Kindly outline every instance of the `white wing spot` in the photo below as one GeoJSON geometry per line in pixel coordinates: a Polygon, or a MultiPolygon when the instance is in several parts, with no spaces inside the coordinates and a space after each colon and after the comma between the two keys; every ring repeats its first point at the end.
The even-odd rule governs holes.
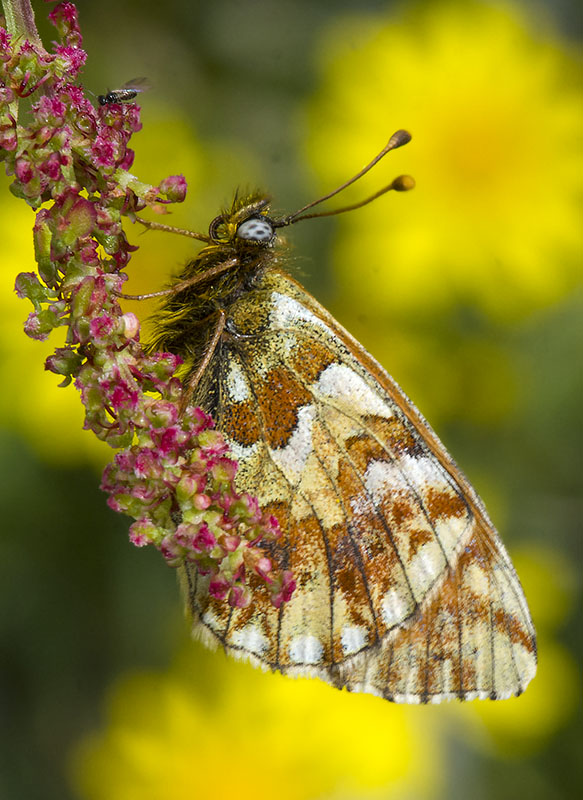
{"type": "Polygon", "coordinates": [[[209,627],[214,631],[219,630],[220,628],[220,624],[218,619],[210,610],[206,610],[202,616],[202,622],[209,627]]]}
{"type": "Polygon", "coordinates": [[[234,645],[240,647],[244,650],[260,655],[266,651],[269,646],[269,642],[267,638],[256,625],[247,625],[247,626],[232,633],[231,639],[234,645]]]}
{"type": "Polygon", "coordinates": [[[248,381],[239,364],[234,358],[230,358],[229,369],[226,381],[226,386],[231,399],[235,402],[240,402],[248,400],[250,396],[248,381]]]}
{"type": "Polygon", "coordinates": [[[399,594],[394,590],[389,590],[384,596],[381,602],[381,611],[383,619],[388,628],[400,623],[405,619],[409,612],[409,608],[407,604],[399,594]]]}
{"type": "Polygon", "coordinates": [[[472,563],[468,565],[465,571],[464,580],[465,585],[471,588],[472,592],[483,597],[487,597],[491,594],[489,584],[489,579],[488,575],[479,564],[472,563]]]}
{"type": "Polygon", "coordinates": [[[343,653],[347,656],[360,651],[366,646],[368,634],[365,628],[361,626],[345,626],[342,630],[341,638],[343,653]]]}
{"type": "Polygon", "coordinates": [[[397,468],[394,464],[386,461],[371,461],[368,466],[365,473],[364,479],[366,491],[376,502],[382,502],[388,493],[395,494],[401,491],[408,491],[409,489],[401,470],[397,468]]]}
{"type": "Polygon", "coordinates": [[[258,452],[259,446],[257,442],[251,445],[243,445],[231,439],[228,440],[230,453],[232,458],[239,462],[248,460],[258,452]]]}
{"type": "Polygon", "coordinates": [[[440,466],[433,458],[403,455],[394,463],[383,461],[373,461],[369,463],[365,475],[365,486],[370,495],[377,501],[382,501],[388,493],[394,494],[399,491],[411,492],[411,487],[422,494],[426,487],[430,486],[437,491],[450,491],[440,466]]]}
{"type": "Polygon", "coordinates": [[[304,469],[307,460],[313,450],[312,439],[312,425],[314,417],[314,408],[310,404],[299,408],[297,426],[285,447],[271,451],[272,457],[275,462],[280,468],[289,482],[293,485],[299,480],[304,469]]]}
{"type": "Polygon", "coordinates": [[[408,566],[408,572],[415,585],[421,587],[425,590],[432,584],[434,580],[443,570],[446,565],[446,561],[437,541],[434,540],[422,546],[411,560],[408,566]]]}
{"type": "Polygon", "coordinates": [[[331,332],[326,324],[304,306],[292,298],[277,292],[272,292],[272,298],[273,306],[270,316],[271,322],[274,328],[285,328],[292,324],[296,324],[298,320],[301,320],[326,331],[331,332]]]}
{"type": "Polygon", "coordinates": [[[290,648],[290,657],[292,661],[298,664],[315,664],[321,661],[323,653],[323,647],[320,641],[314,635],[301,635],[296,637],[291,641],[290,648]]]}
{"type": "Polygon", "coordinates": [[[332,363],[320,375],[317,386],[318,391],[325,396],[344,401],[350,409],[361,414],[371,414],[380,415],[386,418],[393,416],[393,412],[390,406],[368,385],[364,379],[348,366],[342,364],[332,363]]]}

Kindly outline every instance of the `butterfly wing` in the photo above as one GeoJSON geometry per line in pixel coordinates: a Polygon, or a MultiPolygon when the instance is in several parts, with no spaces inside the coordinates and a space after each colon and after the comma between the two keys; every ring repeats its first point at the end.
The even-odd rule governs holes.
{"type": "Polygon", "coordinates": [[[502,698],[521,693],[536,671],[535,634],[521,587],[509,558],[480,501],[419,412],[377,362],[294,279],[271,269],[231,308],[225,336],[205,376],[200,392],[238,461],[237,488],[257,496],[262,507],[277,515],[284,535],[270,552],[276,565],[293,571],[298,585],[290,602],[275,610],[266,592],[256,591],[250,607],[235,610],[207,595],[208,581],[189,566],[184,569],[184,585],[195,633],[209,643],[220,643],[230,653],[282,673],[314,675],[338,687],[380,695],[396,702],[436,702],[452,698],[502,698]]]}

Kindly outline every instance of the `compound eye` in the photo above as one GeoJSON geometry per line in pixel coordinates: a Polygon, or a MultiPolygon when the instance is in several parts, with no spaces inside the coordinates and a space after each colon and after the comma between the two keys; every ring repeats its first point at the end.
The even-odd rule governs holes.
{"type": "Polygon", "coordinates": [[[236,236],[244,240],[267,244],[273,239],[274,233],[274,229],[269,221],[262,217],[254,217],[247,220],[239,225],[236,232],[236,236]]]}
{"type": "Polygon", "coordinates": [[[210,239],[216,242],[220,242],[224,239],[226,235],[225,226],[225,218],[223,215],[219,215],[210,223],[209,230],[209,235],[210,239]]]}

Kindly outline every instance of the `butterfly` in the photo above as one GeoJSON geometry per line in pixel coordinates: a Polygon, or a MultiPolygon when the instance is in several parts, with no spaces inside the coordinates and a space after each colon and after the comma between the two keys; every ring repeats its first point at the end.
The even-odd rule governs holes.
{"type": "Polygon", "coordinates": [[[519,579],[481,501],[418,410],[380,364],[287,272],[278,230],[300,220],[359,208],[387,191],[412,189],[413,179],[403,175],[365,201],[330,212],[309,212],[359,178],[389,151],[410,141],[408,132],[398,131],[374,160],[344,185],[286,218],[271,217],[269,197],[260,192],[235,198],[230,208],[211,221],[208,235],[189,233],[206,244],[166,291],[153,348],[180,354],[187,363],[186,394],[212,416],[238,462],[237,489],[257,496],[262,508],[278,517],[283,537],[268,546],[270,558],[282,569],[292,570],[298,585],[290,601],[276,609],[258,589],[248,608],[233,608],[208,594],[209,578],[187,563],[182,569],[182,585],[196,636],[254,664],[289,675],[314,675],[339,688],[375,694],[395,702],[420,703],[479,698],[503,699],[522,692],[536,672],[536,635],[519,579]]]}

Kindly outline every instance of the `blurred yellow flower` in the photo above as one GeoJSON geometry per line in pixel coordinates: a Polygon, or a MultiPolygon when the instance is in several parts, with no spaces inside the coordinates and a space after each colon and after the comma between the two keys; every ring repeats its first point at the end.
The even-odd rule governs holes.
{"type": "Polygon", "coordinates": [[[530,598],[539,635],[540,662],[538,674],[523,696],[500,702],[480,701],[432,706],[399,706],[371,696],[340,692],[316,680],[283,678],[280,674],[265,673],[193,643],[166,674],[129,675],[112,688],[106,729],[83,740],[72,755],[71,773],[74,786],[81,800],[179,800],[194,797],[211,797],[215,800],[260,800],[276,796],[281,800],[358,800],[414,798],[420,800],[442,797],[447,781],[448,749],[455,749],[459,740],[490,756],[520,759],[537,752],[568,721],[576,708],[577,676],[573,659],[556,638],[555,629],[573,605],[573,573],[556,552],[531,548],[516,560],[530,598]]]}
{"type": "Polygon", "coordinates": [[[378,150],[393,131],[403,126],[413,132],[413,143],[389,155],[385,164],[344,195],[341,205],[363,198],[401,172],[414,175],[418,187],[410,194],[381,198],[366,208],[340,217],[335,256],[340,293],[370,314],[387,311],[404,316],[468,302],[501,319],[512,318],[560,298],[576,281],[583,249],[580,202],[583,116],[578,63],[558,37],[532,29],[532,8],[527,19],[517,8],[456,2],[427,4],[418,10],[405,9],[401,16],[344,18],[330,31],[321,48],[323,81],[309,113],[309,156],[328,189],[340,183],[378,150]]]}
{"type": "Polygon", "coordinates": [[[293,680],[274,674],[265,674],[239,662],[223,659],[220,654],[207,654],[196,645],[168,675],[131,676],[120,682],[112,694],[109,725],[105,734],[86,740],[74,755],[73,776],[78,793],[85,800],[176,800],[193,797],[211,797],[215,800],[259,800],[276,797],[280,800],[308,800],[312,798],[390,798],[414,797],[418,800],[440,796],[443,758],[437,708],[394,706],[374,697],[341,693],[315,680],[293,680]]]}

